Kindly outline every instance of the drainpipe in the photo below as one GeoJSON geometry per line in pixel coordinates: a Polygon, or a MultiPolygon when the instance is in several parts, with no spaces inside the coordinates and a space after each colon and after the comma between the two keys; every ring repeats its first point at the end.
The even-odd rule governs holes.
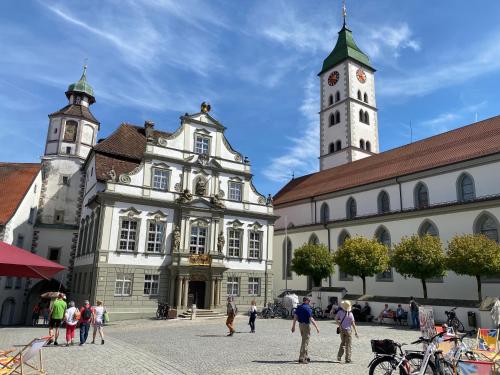
{"type": "Polygon", "coordinates": [[[268,269],[269,243],[269,221],[267,224],[267,241],[265,265],[265,276],[264,274],[265,283],[264,288],[265,286],[264,304],[263,308],[267,306],[268,294],[268,269]]]}
{"type": "MultiPolygon", "coordinates": [[[[104,209],[102,201],[97,197],[99,204],[99,218],[96,236],[97,238],[95,245],[93,264],[91,280],[92,285],[91,289],[90,302],[94,301],[95,302],[97,290],[98,279],[97,265],[99,257],[99,246],[101,242],[102,228],[102,221],[104,213],[104,209]]],[[[107,284],[107,280],[105,280],[105,285],[107,284]]],[[[103,298],[106,296],[104,294],[103,298]]]]}
{"type": "MultiPolygon", "coordinates": [[[[327,230],[328,246],[329,253],[331,254],[331,237],[330,228],[326,226],[328,225],[325,222],[325,229],[327,230]]],[[[333,276],[329,275],[329,287],[332,287],[332,277],[333,276]]]]}
{"type": "Polygon", "coordinates": [[[401,213],[403,209],[402,204],[402,190],[401,183],[398,178],[397,176],[396,179],[396,183],[398,183],[399,189],[400,206],[400,211],[401,213]]]}

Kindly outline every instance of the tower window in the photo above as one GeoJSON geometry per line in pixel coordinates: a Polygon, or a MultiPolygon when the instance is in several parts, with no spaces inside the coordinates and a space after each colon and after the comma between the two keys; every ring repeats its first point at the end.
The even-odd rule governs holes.
{"type": "Polygon", "coordinates": [[[337,90],[335,98],[335,102],[341,101],[340,100],[340,92],[338,91],[337,90]]]}
{"type": "Polygon", "coordinates": [[[329,144],[329,153],[331,153],[335,152],[335,146],[333,142],[329,144]]]}
{"type": "Polygon", "coordinates": [[[71,154],[71,147],[67,146],[65,150],[66,154],[71,154]]]}
{"type": "Polygon", "coordinates": [[[364,93],[364,98],[363,99],[365,103],[368,103],[368,97],[367,93],[364,93]]]}
{"type": "Polygon", "coordinates": [[[357,94],[357,98],[358,100],[362,100],[362,95],[360,90],[358,90],[357,94]]]}
{"type": "Polygon", "coordinates": [[[364,117],[364,121],[366,124],[370,124],[369,115],[370,114],[366,111],[365,110],[364,117]]]}
{"type": "Polygon", "coordinates": [[[66,142],[75,142],[77,133],[77,128],[78,124],[76,121],[71,120],[67,121],[66,120],[65,129],[63,140],[66,142]]]}
{"type": "Polygon", "coordinates": [[[54,129],[54,134],[57,134],[58,129],[56,126],[54,129]]]}
{"type": "Polygon", "coordinates": [[[340,140],[337,140],[336,143],[336,148],[335,146],[336,151],[340,151],[342,149],[342,145],[340,140]]]}
{"type": "Polygon", "coordinates": [[[365,147],[365,151],[366,150],[371,152],[371,143],[368,141],[366,141],[365,147]]]}
{"type": "Polygon", "coordinates": [[[329,98],[329,105],[332,105],[333,103],[333,95],[330,95],[329,98]]]}
{"type": "Polygon", "coordinates": [[[360,147],[361,149],[365,149],[365,143],[363,139],[361,139],[359,143],[360,143],[360,147]]]}
{"type": "Polygon", "coordinates": [[[359,120],[360,122],[364,122],[364,114],[363,110],[360,109],[359,112],[359,120]]]}
{"type": "Polygon", "coordinates": [[[335,117],[333,113],[331,115],[330,113],[329,120],[329,125],[331,126],[335,125],[335,117]]]}
{"type": "Polygon", "coordinates": [[[336,124],[340,123],[340,113],[341,112],[337,111],[335,113],[335,122],[336,124]]]}

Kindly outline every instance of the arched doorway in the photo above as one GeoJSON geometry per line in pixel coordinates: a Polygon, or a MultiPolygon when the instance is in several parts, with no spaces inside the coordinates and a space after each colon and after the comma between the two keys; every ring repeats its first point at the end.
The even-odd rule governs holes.
{"type": "Polygon", "coordinates": [[[206,281],[190,281],[188,291],[188,307],[192,305],[192,304],[196,304],[197,308],[201,309],[205,309],[205,297],[206,281]]]}
{"type": "Polygon", "coordinates": [[[13,325],[14,323],[15,306],[16,304],[14,299],[12,298],[7,298],[3,303],[1,308],[0,315],[0,325],[3,326],[13,325]]]}
{"type": "MultiPolygon", "coordinates": [[[[37,282],[31,287],[29,292],[26,298],[26,302],[25,321],[27,325],[31,323],[32,312],[33,308],[36,304],[40,303],[42,308],[50,304],[50,300],[42,300],[40,296],[46,292],[61,292],[67,294],[65,286],[59,281],[54,279],[48,280],[42,280],[37,282]]],[[[70,298],[70,296],[67,297],[70,298]]]]}

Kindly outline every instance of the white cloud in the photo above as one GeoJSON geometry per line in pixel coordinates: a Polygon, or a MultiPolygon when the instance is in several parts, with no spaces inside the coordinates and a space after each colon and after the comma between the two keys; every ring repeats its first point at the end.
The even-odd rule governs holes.
{"type": "Polygon", "coordinates": [[[317,106],[319,101],[316,78],[314,76],[310,76],[305,85],[305,96],[301,106],[300,111],[305,120],[305,128],[297,137],[287,137],[287,141],[290,145],[286,149],[282,155],[271,159],[269,167],[264,171],[264,175],[270,180],[276,182],[286,182],[291,178],[292,174],[298,176],[317,171],[318,167],[319,145],[319,119],[317,106]]]}

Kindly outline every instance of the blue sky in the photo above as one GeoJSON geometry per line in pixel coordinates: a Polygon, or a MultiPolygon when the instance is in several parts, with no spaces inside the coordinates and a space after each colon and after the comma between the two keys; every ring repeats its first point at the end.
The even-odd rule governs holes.
{"type": "MultiPolygon", "coordinates": [[[[341,25],[341,0],[334,1],[166,0],[25,1],[3,0],[0,6],[0,161],[38,161],[43,152],[49,114],[66,105],[65,89],[79,78],[84,60],[88,59],[88,78],[94,89],[97,101],[91,110],[102,123],[100,137],[105,137],[123,121],[142,125],[146,118],[155,121],[157,128],[169,131],[177,128],[180,114],[198,112],[201,101],[208,100],[212,106],[211,114],[227,126],[227,136],[232,145],[251,160],[257,188],[263,193],[275,193],[294,174],[298,176],[317,170],[319,90],[317,74],[324,59],[333,48],[341,25]]],[[[409,122],[412,122],[414,141],[482,119],[500,114],[500,1],[493,0],[476,3],[465,0],[442,0],[438,2],[415,0],[348,0],[348,23],[360,48],[369,55],[375,68],[381,151],[410,142],[409,122]]]]}

